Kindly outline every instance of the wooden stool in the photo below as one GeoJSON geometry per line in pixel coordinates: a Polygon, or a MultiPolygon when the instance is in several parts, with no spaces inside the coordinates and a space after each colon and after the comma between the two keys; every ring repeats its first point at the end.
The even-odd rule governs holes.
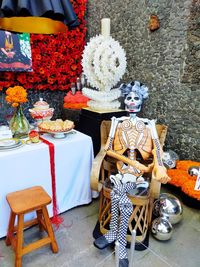
{"type": "Polygon", "coordinates": [[[47,244],[51,244],[51,248],[54,253],[58,253],[58,248],[57,243],[55,239],[54,234],[46,206],[51,203],[51,199],[49,195],[45,192],[43,188],[39,186],[35,186],[27,189],[11,193],[6,196],[6,198],[11,209],[10,217],[6,241],[7,246],[11,245],[14,249],[15,253],[15,267],[22,267],[22,256],[47,244]],[[44,230],[47,232],[48,236],[41,239],[26,246],[23,246],[23,229],[30,226],[34,225],[39,224],[40,230],[44,230]],[[24,215],[35,210],[37,214],[37,218],[24,223],[24,215]],[[17,226],[14,225],[16,216],[18,216],[17,226]],[[16,233],[16,238],[15,235],[15,231],[16,233]]]}

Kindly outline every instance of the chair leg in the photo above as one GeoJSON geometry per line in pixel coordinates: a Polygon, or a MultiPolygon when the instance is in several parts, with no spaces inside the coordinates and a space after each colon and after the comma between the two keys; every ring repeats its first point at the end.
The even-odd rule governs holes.
{"type": "Polygon", "coordinates": [[[44,231],[44,229],[41,223],[43,215],[42,217],[42,210],[37,210],[36,213],[37,213],[37,217],[39,228],[40,231],[44,231]]]}
{"type": "Polygon", "coordinates": [[[53,252],[56,253],[58,252],[58,246],[56,241],[55,238],[51,222],[50,221],[48,213],[46,206],[45,205],[42,209],[43,215],[47,230],[47,232],[51,240],[51,247],[53,252]]]}
{"type": "Polygon", "coordinates": [[[7,246],[11,245],[11,239],[14,233],[13,234],[14,230],[14,226],[15,222],[16,214],[15,214],[11,211],[10,215],[9,224],[7,232],[7,236],[5,242],[7,246]]]}
{"type": "Polygon", "coordinates": [[[21,267],[22,265],[22,258],[23,242],[23,234],[24,218],[24,214],[19,214],[18,217],[17,234],[17,240],[15,254],[16,254],[15,263],[15,267],[21,267]]]}

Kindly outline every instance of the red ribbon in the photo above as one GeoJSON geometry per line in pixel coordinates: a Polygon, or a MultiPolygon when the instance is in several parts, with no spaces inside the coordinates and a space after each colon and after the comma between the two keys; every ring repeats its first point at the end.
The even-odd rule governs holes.
{"type": "Polygon", "coordinates": [[[57,229],[62,222],[63,222],[63,218],[59,217],[58,214],[58,209],[56,195],[56,185],[55,168],[55,155],[54,144],[45,139],[41,137],[40,136],[40,140],[46,144],[47,144],[49,149],[50,163],[51,174],[52,182],[52,192],[53,210],[53,217],[51,219],[52,223],[56,225],[57,229]]]}

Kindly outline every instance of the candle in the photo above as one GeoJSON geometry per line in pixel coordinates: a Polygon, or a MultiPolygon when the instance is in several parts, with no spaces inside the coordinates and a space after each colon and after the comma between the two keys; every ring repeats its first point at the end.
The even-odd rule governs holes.
{"type": "Polygon", "coordinates": [[[83,88],[85,84],[85,76],[82,72],[81,77],[81,84],[83,88]]]}
{"type": "Polygon", "coordinates": [[[103,18],[101,21],[101,34],[105,37],[109,37],[110,35],[110,18],[103,18]]]}
{"type": "Polygon", "coordinates": [[[77,79],[77,90],[81,90],[81,81],[79,77],[77,79]]]}

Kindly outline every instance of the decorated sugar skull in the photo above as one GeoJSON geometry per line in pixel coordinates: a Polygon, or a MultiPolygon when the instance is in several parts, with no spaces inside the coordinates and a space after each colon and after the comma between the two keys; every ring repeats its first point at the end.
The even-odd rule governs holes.
{"type": "Polygon", "coordinates": [[[125,101],[124,99],[125,106],[125,110],[129,112],[130,113],[138,113],[141,109],[143,102],[143,100],[147,98],[148,96],[148,88],[141,83],[137,81],[135,81],[128,84],[129,85],[123,84],[120,87],[120,88],[122,92],[122,95],[125,96],[125,101]]]}

